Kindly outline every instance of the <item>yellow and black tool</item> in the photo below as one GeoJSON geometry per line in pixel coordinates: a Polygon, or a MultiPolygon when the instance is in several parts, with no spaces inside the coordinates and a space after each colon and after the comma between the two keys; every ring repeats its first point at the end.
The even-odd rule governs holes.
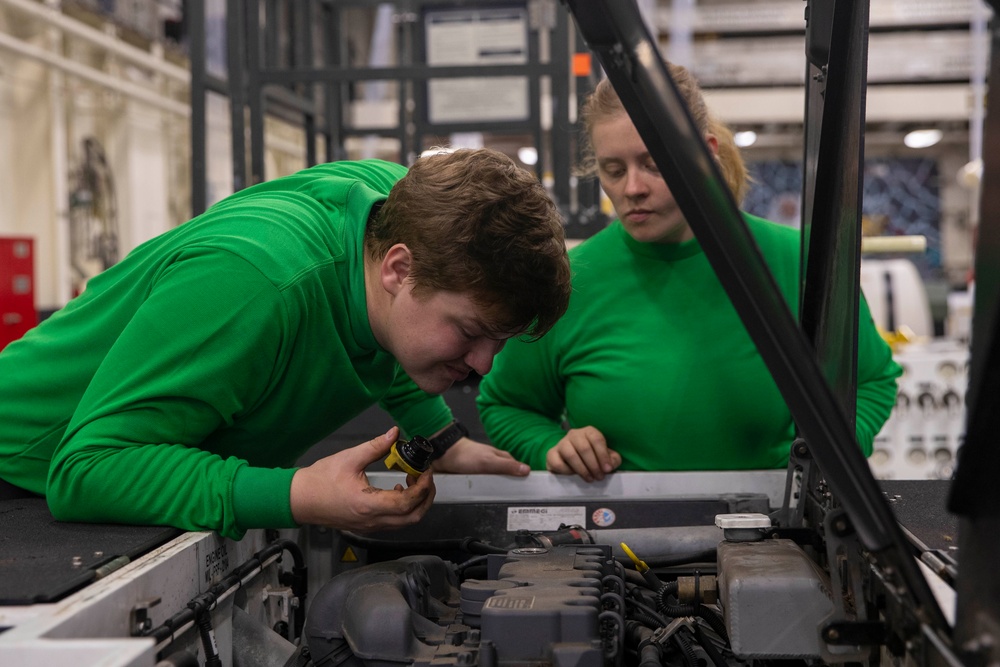
{"type": "Polygon", "coordinates": [[[392,445],[389,455],[385,458],[385,464],[388,469],[395,469],[416,477],[429,468],[434,452],[434,448],[428,440],[421,436],[414,436],[410,441],[399,440],[392,445]]]}

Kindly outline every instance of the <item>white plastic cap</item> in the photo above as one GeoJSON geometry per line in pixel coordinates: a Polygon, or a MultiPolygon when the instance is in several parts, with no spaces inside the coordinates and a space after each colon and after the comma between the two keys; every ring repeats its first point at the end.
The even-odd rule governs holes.
{"type": "Polygon", "coordinates": [[[760,513],[734,513],[732,514],[722,514],[716,515],[715,522],[717,526],[723,529],[758,529],[771,527],[771,521],[768,516],[760,513]]]}

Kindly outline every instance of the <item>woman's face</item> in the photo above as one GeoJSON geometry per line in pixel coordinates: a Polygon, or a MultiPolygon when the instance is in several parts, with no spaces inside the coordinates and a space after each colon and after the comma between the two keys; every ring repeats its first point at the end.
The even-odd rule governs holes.
{"type": "MultiPolygon", "coordinates": [[[[653,243],[678,243],[692,239],[694,235],[631,120],[626,113],[620,113],[594,123],[591,133],[591,143],[596,156],[600,181],[626,231],[637,241],[653,243]]],[[[709,137],[710,146],[715,149],[715,138],[709,137]]]]}

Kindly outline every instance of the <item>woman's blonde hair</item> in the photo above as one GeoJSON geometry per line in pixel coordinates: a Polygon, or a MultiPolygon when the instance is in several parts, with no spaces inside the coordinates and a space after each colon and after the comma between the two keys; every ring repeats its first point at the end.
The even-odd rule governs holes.
{"type": "MultiPolygon", "coordinates": [[[[741,202],[749,187],[750,181],[747,169],[730,129],[709,112],[700,85],[688,69],[680,65],[669,63],[669,72],[690,110],[696,125],[703,135],[711,134],[718,139],[718,161],[725,180],[737,202],[741,202]]],[[[603,79],[596,87],[583,106],[580,117],[584,130],[585,146],[581,174],[596,175],[596,158],[592,145],[593,128],[596,124],[626,112],[616,92],[608,79],[603,79]]]]}

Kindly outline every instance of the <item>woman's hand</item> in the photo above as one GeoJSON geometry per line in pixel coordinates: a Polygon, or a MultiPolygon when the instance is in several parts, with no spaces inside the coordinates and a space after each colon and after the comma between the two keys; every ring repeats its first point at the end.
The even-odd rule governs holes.
{"type": "Polygon", "coordinates": [[[557,474],[577,474],[585,481],[603,480],[606,474],[611,473],[621,465],[621,455],[609,448],[602,433],[591,425],[581,428],[569,430],[564,438],[548,451],[546,458],[547,470],[557,474]]]}

